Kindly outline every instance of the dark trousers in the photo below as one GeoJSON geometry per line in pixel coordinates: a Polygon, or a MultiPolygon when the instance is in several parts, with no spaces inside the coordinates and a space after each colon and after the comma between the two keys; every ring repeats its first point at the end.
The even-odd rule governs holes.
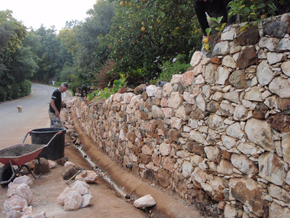
{"type": "Polygon", "coordinates": [[[85,97],[87,95],[87,87],[82,87],[81,90],[81,97],[84,97],[83,91],[84,92],[85,90],[85,97]]]}

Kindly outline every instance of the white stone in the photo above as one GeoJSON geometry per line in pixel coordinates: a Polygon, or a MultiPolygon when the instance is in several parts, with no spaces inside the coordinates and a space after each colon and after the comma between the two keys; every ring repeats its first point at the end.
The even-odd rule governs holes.
{"type": "Polygon", "coordinates": [[[205,101],[202,96],[203,95],[199,94],[196,99],[196,104],[199,109],[203,111],[205,111],[206,107],[206,105],[205,101]]]}
{"type": "Polygon", "coordinates": [[[267,60],[270,65],[283,61],[287,59],[285,54],[278,53],[274,53],[268,52],[267,55],[267,60]]]}
{"type": "Polygon", "coordinates": [[[80,208],[83,208],[88,206],[92,204],[93,200],[93,196],[89,194],[86,194],[82,196],[82,202],[80,208]]]}
{"type": "Polygon", "coordinates": [[[269,208],[269,218],[288,218],[290,213],[290,209],[286,207],[282,207],[277,204],[278,203],[273,202],[273,204],[272,202],[269,208]]]}
{"type": "Polygon", "coordinates": [[[82,201],[82,197],[78,192],[74,191],[71,191],[65,196],[64,201],[64,210],[68,211],[73,210],[78,210],[80,208],[82,201]]]}
{"type": "Polygon", "coordinates": [[[194,95],[189,93],[190,92],[184,92],[183,94],[183,98],[187,103],[191,104],[195,104],[194,95]]]}
{"type": "Polygon", "coordinates": [[[254,174],[256,174],[258,171],[257,167],[255,166],[253,161],[249,160],[245,155],[232,154],[231,157],[231,162],[233,165],[235,167],[242,172],[249,175],[254,174]]]}
{"type": "Polygon", "coordinates": [[[282,98],[290,98],[290,87],[289,83],[287,79],[283,79],[280,77],[275,77],[271,83],[270,82],[269,88],[271,92],[276,94],[282,98]],[[281,88],[282,87],[284,88],[281,88]]]}
{"type": "Polygon", "coordinates": [[[156,96],[153,94],[155,94],[157,87],[154,85],[150,85],[146,87],[146,92],[148,97],[156,96]]]}
{"type": "Polygon", "coordinates": [[[190,176],[193,170],[193,166],[192,166],[191,162],[188,161],[184,161],[182,165],[182,175],[186,178],[190,176]]]}
{"type": "Polygon", "coordinates": [[[206,152],[207,157],[210,161],[217,162],[218,158],[220,153],[218,148],[213,146],[205,146],[204,148],[205,154],[206,152]]]}
{"type": "Polygon", "coordinates": [[[216,76],[216,83],[219,84],[224,85],[228,78],[229,78],[230,72],[228,68],[224,67],[220,67],[217,69],[216,76]]]}
{"type": "Polygon", "coordinates": [[[146,195],[134,201],[134,205],[136,208],[151,207],[156,205],[156,202],[153,197],[149,194],[147,195],[146,195]]]}
{"type": "Polygon", "coordinates": [[[183,98],[179,92],[172,92],[170,98],[168,100],[168,107],[171,107],[176,109],[177,108],[182,104],[183,100],[183,98]]]}
{"type": "Polygon", "coordinates": [[[288,38],[282,38],[278,44],[275,50],[277,52],[279,52],[290,51],[290,39],[288,38]]]}
{"type": "Polygon", "coordinates": [[[229,55],[228,55],[224,57],[222,61],[222,65],[228,67],[232,68],[236,68],[236,63],[233,57],[229,55]]]}
{"type": "Polygon", "coordinates": [[[195,84],[200,85],[207,83],[206,82],[203,76],[201,74],[197,76],[194,81],[195,84]]]}
{"type": "Polygon", "coordinates": [[[194,166],[198,166],[203,160],[204,159],[200,156],[198,155],[194,155],[190,157],[191,161],[196,165],[194,166]]]}
{"type": "Polygon", "coordinates": [[[28,206],[28,205],[27,201],[19,196],[17,195],[13,195],[13,196],[6,200],[5,199],[4,205],[4,209],[6,212],[15,210],[16,211],[24,211],[22,210],[28,206]]]}
{"type": "Polygon", "coordinates": [[[234,115],[234,119],[237,120],[245,120],[247,118],[248,114],[248,110],[242,105],[237,105],[235,108],[234,115]]]}
{"type": "Polygon", "coordinates": [[[245,93],[244,99],[251,101],[256,101],[261,102],[263,101],[262,96],[262,94],[259,88],[260,87],[251,87],[253,88],[249,88],[251,89],[245,93]]]}
{"type": "Polygon", "coordinates": [[[203,55],[201,51],[196,51],[193,55],[190,63],[192,67],[193,66],[194,67],[199,64],[203,56],[203,55]]]}
{"type": "Polygon", "coordinates": [[[221,136],[223,143],[223,144],[226,148],[230,150],[231,149],[235,147],[236,145],[237,139],[226,135],[222,135],[222,138],[221,136]]]}
{"type": "Polygon", "coordinates": [[[205,138],[201,132],[195,130],[191,130],[193,131],[190,131],[190,138],[201,144],[207,143],[206,142],[205,138]]]}
{"type": "Polygon", "coordinates": [[[290,61],[288,61],[283,63],[282,63],[281,67],[283,71],[284,74],[290,77],[290,61]]]}
{"type": "Polygon", "coordinates": [[[240,139],[244,136],[244,132],[241,129],[241,127],[239,123],[235,123],[231,125],[226,129],[226,134],[232,137],[240,139]]]}
{"type": "Polygon", "coordinates": [[[254,143],[259,145],[260,146],[264,149],[268,151],[275,149],[272,138],[272,134],[271,129],[269,125],[266,121],[258,120],[254,118],[252,118],[248,120],[245,128],[245,131],[249,140],[254,143]]]}
{"type": "Polygon", "coordinates": [[[233,102],[238,104],[240,102],[239,93],[240,92],[235,91],[231,91],[233,92],[230,92],[223,94],[223,98],[227,99],[233,102]]]}
{"type": "Polygon", "coordinates": [[[171,83],[166,83],[163,87],[163,96],[165,97],[169,97],[170,96],[172,91],[173,91],[173,88],[171,83]]]}
{"type": "Polygon", "coordinates": [[[259,46],[262,48],[266,48],[270,51],[275,51],[275,49],[280,40],[277,38],[262,37],[259,42],[259,46]]]}
{"type": "Polygon", "coordinates": [[[15,178],[13,181],[14,184],[19,184],[24,183],[28,186],[30,186],[34,183],[33,182],[30,177],[29,177],[26,175],[22,176],[20,176],[15,178]]]}
{"type": "Polygon", "coordinates": [[[217,167],[217,172],[222,174],[229,175],[233,174],[233,170],[234,168],[232,164],[229,161],[222,159],[221,160],[218,166],[217,167]]]}
{"type": "Polygon", "coordinates": [[[261,154],[259,157],[258,164],[259,162],[259,176],[277,185],[282,185],[287,175],[284,167],[284,163],[281,159],[281,158],[277,156],[277,155],[270,152],[268,152],[261,154]]]}
{"type": "Polygon", "coordinates": [[[19,184],[9,183],[7,192],[7,196],[11,197],[9,196],[17,195],[22,198],[26,200],[29,205],[32,201],[32,193],[29,187],[29,186],[24,183],[19,184]]]}
{"type": "Polygon", "coordinates": [[[221,42],[216,44],[214,48],[212,54],[214,55],[212,56],[223,55],[223,56],[229,54],[230,49],[229,44],[227,41],[223,41],[221,42]]]}
{"type": "Polygon", "coordinates": [[[260,149],[257,148],[254,143],[242,142],[243,143],[239,143],[237,147],[237,149],[243,153],[243,154],[248,155],[258,155],[256,154],[260,153],[260,149]]]}
{"type": "Polygon", "coordinates": [[[266,61],[262,61],[258,66],[257,70],[257,74],[256,75],[259,82],[262,86],[268,85],[272,80],[274,78],[274,74],[270,67],[269,66],[266,61]]]}
{"type": "Polygon", "coordinates": [[[235,38],[238,32],[238,28],[230,26],[226,27],[228,28],[225,28],[221,35],[221,40],[224,41],[226,40],[231,41],[235,38]]]}
{"type": "Polygon", "coordinates": [[[215,92],[212,98],[214,100],[218,102],[220,102],[223,98],[223,93],[219,92],[215,92]]]}
{"type": "Polygon", "coordinates": [[[163,157],[164,156],[168,156],[169,155],[171,150],[170,146],[171,145],[164,142],[162,142],[159,148],[159,150],[163,157]]]}
{"type": "Polygon", "coordinates": [[[173,75],[171,80],[170,83],[172,84],[176,84],[180,82],[181,82],[183,76],[181,75],[183,74],[176,74],[174,75],[173,75]]]}

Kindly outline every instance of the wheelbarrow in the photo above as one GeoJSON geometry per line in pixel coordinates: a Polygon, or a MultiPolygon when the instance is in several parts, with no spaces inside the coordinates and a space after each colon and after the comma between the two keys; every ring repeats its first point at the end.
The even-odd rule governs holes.
{"type": "Polygon", "coordinates": [[[34,175],[30,168],[25,164],[31,161],[31,160],[38,159],[38,163],[41,170],[40,160],[39,156],[43,149],[47,147],[57,135],[63,134],[63,131],[57,132],[50,140],[47,144],[24,144],[24,142],[29,133],[30,135],[32,131],[31,129],[25,136],[21,144],[17,144],[0,150],[0,162],[5,165],[0,169],[0,186],[5,187],[12,181],[13,181],[16,176],[20,174],[26,174],[21,171],[24,166],[30,174],[34,177],[34,179],[40,178],[41,174],[39,174],[38,178],[34,175]],[[13,165],[17,165],[18,167],[14,169],[13,165]]]}

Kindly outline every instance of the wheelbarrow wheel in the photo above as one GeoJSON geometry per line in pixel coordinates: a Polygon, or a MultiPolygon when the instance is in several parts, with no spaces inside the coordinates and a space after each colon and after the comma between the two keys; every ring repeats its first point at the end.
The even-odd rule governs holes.
{"type": "MultiPolygon", "coordinates": [[[[13,173],[10,165],[5,165],[1,168],[0,169],[0,182],[5,181],[7,181],[12,177],[13,173]]],[[[1,184],[1,186],[5,188],[6,186],[7,188],[8,183],[6,184],[1,184]]],[[[14,179],[13,177],[12,181],[14,179]]]]}

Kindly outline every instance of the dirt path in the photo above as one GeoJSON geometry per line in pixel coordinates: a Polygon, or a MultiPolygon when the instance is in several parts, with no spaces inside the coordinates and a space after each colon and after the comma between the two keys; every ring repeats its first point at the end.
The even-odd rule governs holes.
{"type": "MultiPolygon", "coordinates": [[[[114,218],[118,217],[125,218],[132,218],[130,217],[142,218],[149,217],[144,212],[135,208],[123,198],[105,181],[99,177],[96,184],[91,184],[90,189],[91,193],[94,198],[93,204],[92,206],[75,211],[64,211],[62,206],[61,206],[56,203],[56,199],[64,189],[68,186],[64,181],[61,175],[64,169],[64,166],[57,165],[56,169],[52,169],[50,173],[42,175],[39,180],[34,180],[30,174],[33,181],[31,188],[33,195],[32,207],[35,213],[45,211],[48,218],[89,218],[93,217],[100,218],[106,217],[107,218],[114,218]]],[[[71,143],[71,145],[65,148],[65,156],[72,162],[87,169],[91,169],[90,164],[83,158],[81,153],[72,145],[70,138],[66,136],[66,142],[71,143]]],[[[0,187],[0,217],[5,217],[3,212],[4,210],[4,202],[8,197],[6,196],[7,188],[0,187]]],[[[75,181],[71,181],[70,185],[74,182],[75,181]]]]}

